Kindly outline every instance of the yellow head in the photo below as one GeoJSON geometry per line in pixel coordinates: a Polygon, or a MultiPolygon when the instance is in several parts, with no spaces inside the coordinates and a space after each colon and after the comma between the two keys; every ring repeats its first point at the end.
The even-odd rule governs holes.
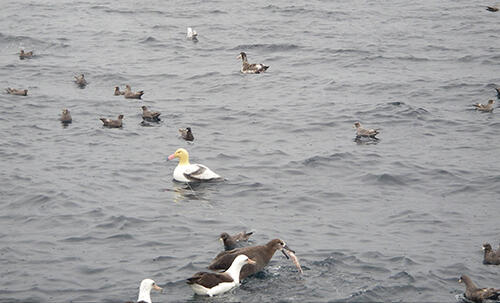
{"type": "Polygon", "coordinates": [[[177,151],[169,156],[168,156],[167,160],[171,160],[175,158],[179,158],[179,165],[189,165],[189,155],[187,151],[183,148],[180,148],[176,150],[177,151]]]}

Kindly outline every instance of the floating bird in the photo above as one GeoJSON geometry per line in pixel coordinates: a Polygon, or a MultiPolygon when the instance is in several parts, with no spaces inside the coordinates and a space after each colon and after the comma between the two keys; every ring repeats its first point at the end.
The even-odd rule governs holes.
{"type": "Polygon", "coordinates": [[[124,91],[120,91],[119,87],[117,85],[115,88],[114,94],[115,96],[124,95],[125,93],[124,91]]]}
{"type": "Polygon", "coordinates": [[[356,122],[355,121],[354,126],[356,129],[356,136],[359,137],[368,137],[376,139],[376,135],[379,134],[379,129],[367,129],[363,128],[360,122],[356,122]]]}
{"type": "Polygon", "coordinates": [[[190,27],[187,28],[187,33],[186,38],[190,40],[197,41],[198,41],[197,36],[198,36],[197,32],[190,27]]]}
{"type": "Polygon", "coordinates": [[[196,294],[201,295],[207,295],[211,297],[215,295],[221,294],[226,292],[240,284],[240,272],[243,266],[256,264],[255,260],[249,259],[245,254],[239,254],[234,260],[229,268],[225,272],[221,273],[198,272],[192,277],[186,280],[196,294]]]}
{"type": "Polygon", "coordinates": [[[249,64],[247,60],[247,56],[245,52],[241,52],[239,56],[236,58],[241,59],[242,59],[242,66],[241,71],[242,73],[251,74],[258,74],[265,71],[270,67],[262,64],[249,64]]]}
{"type": "Polygon", "coordinates": [[[489,243],[484,243],[486,244],[483,244],[482,248],[484,251],[484,255],[483,264],[487,264],[500,265],[500,248],[496,251],[494,251],[489,243]]]}
{"type": "Polygon", "coordinates": [[[178,130],[182,138],[186,140],[187,141],[192,141],[194,140],[194,136],[193,135],[190,127],[185,128],[187,129],[179,128],[178,130]]]}
{"type": "MultiPolygon", "coordinates": [[[[150,293],[152,289],[159,291],[162,291],[162,288],[158,286],[157,285],[154,280],[150,279],[143,279],[140,284],[139,293],[137,301],[137,303],[152,303],[151,296],[150,298],[150,293]]],[[[125,302],[128,303],[133,303],[131,302],[125,302]]]]}
{"type": "Polygon", "coordinates": [[[149,121],[152,122],[156,122],[160,121],[160,118],[158,117],[162,114],[159,112],[157,112],[149,111],[147,107],[146,106],[142,106],[143,113],[142,116],[143,120],[149,121]]]}
{"type": "Polygon", "coordinates": [[[27,94],[28,90],[27,89],[21,90],[23,89],[17,89],[7,88],[6,91],[8,94],[14,95],[27,96],[27,94]]]}
{"type": "Polygon", "coordinates": [[[75,80],[75,83],[82,88],[83,88],[88,84],[85,78],[84,79],[84,74],[79,75],[81,76],[74,76],[75,80]]]}
{"type": "Polygon", "coordinates": [[[175,153],[168,156],[167,160],[171,160],[175,158],[179,158],[179,162],[177,166],[174,171],[173,176],[174,180],[181,182],[197,182],[217,180],[223,179],[217,174],[212,171],[207,167],[203,165],[199,164],[189,164],[189,156],[188,151],[182,148],[178,148],[175,153]]]}
{"type": "Polygon", "coordinates": [[[494,108],[493,106],[494,102],[494,100],[489,100],[487,104],[483,104],[477,103],[473,104],[476,110],[484,112],[492,112],[494,108]]]}
{"type": "Polygon", "coordinates": [[[465,283],[466,289],[465,294],[465,298],[477,303],[481,303],[485,300],[489,299],[496,300],[500,297],[500,289],[488,288],[478,288],[467,275],[463,274],[458,281],[461,283],[465,283]]]}
{"type": "Polygon", "coordinates": [[[500,9],[498,7],[492,6],[487,6],[486,10],[490,11],[491,12],[496,12],[500,9]]]}
{"type": "Polygon", "coordinates": [[[274,239],[264,245],[240,248],[228,251],[224,251],[218,254],[207,268],[214,270],[226,270],[232,263],[236,256],[243,254],[256,261],[256,264],[248,264],[243,267],[240,274],[240,279],[243,279],[260,271],[267,265],[277,250],[280,250],[288,260],[289,257],[287,251],[293,252],[285,243],[285,242],[279,239],[274,239]]]}
{"type": "Polygon", "coordinates": [[[21,60],[26,59],[31,59],[33,56],[33,51],[26,52],[22,49],[21,48],[19,56],[21,60]]]}
{"type": "Polygon", "coordinates": [[[120,114],[117,120],[114,120],[106,118],[101,118],[99,119],[103,122],[103,126],[111,128],[121,128],[122,126],[122,121],[124,117],[124,115],[120,114]]]}
{"type": "Polygon", "coordinates": [[[60,119],[60,121],[64,124],[70,123],[72,122],[72,118],[69,110],[67,109],[63,109],[62,112],[60,119]]]}
{"type": "Polygon", "coordinates": [[[248,241],[249,237],[254,233],[252,232],[247,233],[244,231],[232,236],[231,236],[227,233],[225,233],[225,232],[221,234],[219,239],[223,242],[225,250],[227,251],[232,250],[238,247],[238,242],[243,241],[248,241]]]}
{"type": "Polygon", "coordinates": [[[132,92],[131,89],[130,85],[127,84],[125,89],[124,96],[125,98],[134,99],[141,99],[141,98],[144,93],[144,91],[132,92]]]}

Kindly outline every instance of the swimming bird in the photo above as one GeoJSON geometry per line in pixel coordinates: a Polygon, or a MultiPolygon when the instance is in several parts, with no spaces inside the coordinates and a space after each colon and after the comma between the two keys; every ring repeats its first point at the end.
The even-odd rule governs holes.
{"type": "Polygon", "coordinates": [[[491,12],[496,12],[500,9],[498,7],[492,6],[487,6],[486,10],[490,11],[491,12]]]}
{"type": "Polygon", "coordinates": [[[72,122],[72,118],[69,110],[67,109],[63,109],[62,112],[60,119],[61,122],[64,123],[70,123],[72,122]]]}
{"type": "Polygon", "coordinates": [[[477,303],[480,303],[487,299],[495,300],[499,298],[500,294],[500,289],[488,288],[478,288],[467,275],[463,274],[458,281],[461,283],[465,283],[466,289],[465,294],[465,298],[477,303]]]}
{"type": "Polygon", "coordinates": [[[227,251],[232,250],[238,247],[238,242],[243,241],[248,241],[249,237],[254,233],[252,232],[247,233],[244,231],[239,233],[232,236],[225,232],[221,234],[219,239],[223,242],[225,250],[227,251]]]}
{"type": "Polygon", "coordinates": [[[255,260],[249,259],[245,254],[239,254],[234,260],[229,268],[225,272],[221,273],[198,272],[192,277],[186,280],[196,294],[201,295],[207,295],[211,297],[215,295],[221,294],[226,292],[240,284],[240,272],[243,266],[256,264],[255,260]]]}
{"type": "Polygon", "coordinates": [[[141,99],[141,98],[144,93],[144,91],[132,92],[131,89],[130,85],[127,84],[125,89],[124,96],[125,98],[136,99],[141,99]]]}
{"type": "MultiPolygon", "coordinates": [[[[151,279],[145,279],[141,281],[139,289],[139,293],[137,301],[137,303],[152,303],[151,296],[150,298],[150,293],[152,289],[159,291],[162,291],[162,288],[158,286],[157,285],[155,281],[151,279]]],[[[129,303],[133,303],[131,302],[126,302],[129,303]]]]}
{"type": "Polygon", "coordinates": [[[83,88],[88,84],[85,78],[84,79],[84,74],[79,75],[81,76],[74,76],[75,80],[74,82],[79,86],[82,88],[83,88]]]}
{"type": "Polygon", "coordinates": [[[240,275],[240,280],[261,271],[269,262],[277,250],[280,250],[288,260],[289,257],[286,252],[287,251],[295,252],[288,247],[285,242],[279,239],[273,239],[264,245],[254,246],[234,249],[229,251],[224,251],[218,254],[207,268],[214,270],[226,270],[231,265],[233,261],[238,255],[243,254],[256,261],[256,263],[245,265],[242,269],[240,275]]]}
{"type": "Polygon", "coordinates": [[[494,108],[493,106],[494,102],[494,100],[489,100],[487,104],[476,103],[472,105],[474,106],[476,110],[484,112],[492,112],[494,108]]]}
{"type": "Polygon", "coordinates": [[[174,171],[173,176],[174,180],[181,182],[197,182],[217,180],[222,180],[221,176],[215,173],[205,166],[200,164],[189,164],[189,155],[187,151],[183,148],[178,148],[175,153],[168,156],[167,160],[171,160],[175,158],[179,158],[179,162],[177,166],[174,171]]]}
{"type": "Polygon", "coordinates": [[[190,27],[187,28],[187,33],[186,38],[190,40],[196,41],[198,40],[197,37],[198,36],[197,32],[190,27]]]}
{"type": "Polygon", "coordinates": [[[160,118],[158,117],[162,114],[159,112],[157,112],[149,111],[147,107],[146,106],[142,106],[143,113],[142,116],[143,120],[149,121],[152,122],[156,122],[160,121],[160,118]]]}
{"type": "Polygon", "coordinates": [[[241,52],[239,56],[236,58],[241,59],[242,59],[242,66],[241,71],[242,73],[251,74],[258,74],[265,71],[270,67],[262,64],[249,64],[247,60],[247,56],[245,52],[241,52]]]}
{"type": "Polygon", "coordinates": [[[187,141],[192,141],[194,140],[194,136],[193,135],[190,127],[186,127],[188,128],[179,128],[178,130],[182,138],[186,140],[187,141]]]}
{"type": "Polygon", "coordinates": [[[6,91],[8,94],[14,95],[27,96],[27,94],[28,90],[27,89],[21,90],[23,89],[17,89],[7,88],[6,91]]]}
{"type": "Polygon", "coordinates": [[[487,264],[500,265],[500,248],[496,251],[494,251],[489,243],[484,243],[486,244],[483,244],[482,248],[484,251],[484,255],[483,264],[487,264]]]}
{"type": "Polygon", "coordinates": [[[357,137],[368,137],[376,139],[376,135],[379,134],[379,129],[367,129],[363,128],[360,122],[356,122],[355,121],[354,126],[356,129],[356,133],[357,137]]]}
{"type": "Polygon", "coordinates": [[[124,117],[124,115],[120,114],[117,120],[107,119],[109,118],[101,118],[99,119],[103,122],[103,126],[111,128],[121,128],[122,126],[122,120],[124,117]]]}
{"type": "Polygon", "coordinates": [[[119,87],[117,85],[115,88],[114,94],[115,96],[124,95],[125,93],[124,91],[120,91],[119,87]]]}
{"type": "Polygon", "coordinates": [[[33,57],[33,51],[26,52],[22,49],[21,48],[19,56],[21,60],[25,59],[29,59],[33,57]]]}

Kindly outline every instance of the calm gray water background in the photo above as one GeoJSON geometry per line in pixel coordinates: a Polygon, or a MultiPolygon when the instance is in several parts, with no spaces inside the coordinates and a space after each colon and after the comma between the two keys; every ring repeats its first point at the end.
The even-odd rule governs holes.
{"type": "Polygon", "coordinates": [[[488,241],[498,246],[500,212],[499,111],[490,114],[472,111],[469,104],[495,98],[494,86],[500,83],[500,13],[487,12],[482,4],[469,1],[271,1],[257,1],[250,5],[242,1],[133,1],[5,1],[0,12],[0,87],[29,88],[28,98],[0,93],[0,302],[121,302],[136,299],[139,282],[144,278],[154,278],[166,291],[152,294],[153,302],[190,302],[419,301],[452,302],[464,288],[456,279],[466,272],[481,286],[499,286],[500,267],[482,265],[481,243],[488,241]],[[277,253],[263,275],[247,279],[240,288],[214,299],[197,298],[183,280],[205,267],[222,248],[217,239],[221,231],[255,230],[253,245],[279,237],[295,250],[305,270],[300,276],[291,262],[277,253]],[[197,187],[192,191],[171,180],[177,161],[165,162],[166,157],[181,146],[189,150],[192,162],[205,164],[228,180],[222,183],[197,187]],[[356,144],[352,124],[358,120],[368,126],[382,128],[379,144],[356,144]],[[250,62],[270,64],[267,74],[241,75],[238,53],[246,50],[250,62]],[[152,127],[140,126],[142,104],[162,112],[163,123],[152,127]],[[142,101],[112,96],[114,85],[146,91],[142,101]],[[114,117],[125,114],[124,129],[104,129],[98,117],[114,117]],[[64,129],[57,120],[62,108],[70,108],[74,123],[64,129]],[[178,138],[177,128],[191,126],[196,140],[190,144],[178,138]],[[190,25],[199,32],[199,44],[185,40],[185,30],[190,25]],[[16,54],[22,48],[35,50],[36,59],[20,61],[16,54]],[[81,90],[72,81],[77,73],[84,73],[90,84],[81,90]]]}

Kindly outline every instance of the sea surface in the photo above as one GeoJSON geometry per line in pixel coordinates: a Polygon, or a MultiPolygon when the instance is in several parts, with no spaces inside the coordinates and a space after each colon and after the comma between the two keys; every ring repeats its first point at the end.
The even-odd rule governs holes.
{"type": "Polygon", "coordinates": [[[456,281],[464,272],[482,287],[500,287],[500,266],[483,266],[481,246],[486,241],[496,248],[500,240],[500,108],[492,113],[475,112],[470,104],[497,98],[494,88],[500,84],[500,14],[486,11],[491,2],[451,1],[357,1],[200,1],[96,1],[7,1],[2,2],[0,17],[0,302],[115,302],[136,301],[140,280],[152,277],[165,291],[152,293],[152,302],[455,302],[465,287],[456,281]],[[195,296],[184,279],[204,269],[222,248],[218,234],[244,231],[254,231],[251,246],[279,237],[295,250],[305,272],[300,275],[294,265],[278,252],[262,274],[246,279],[238,289],[211,299],[195,296]],[[191,162],[204,164],[226,179],[222,182],[189,187],[171,180],[177,161],[165,161],[179,147],[189,150],[191,162]],[[253,75],[240,74],[239,52],[246,51],[250,63],[262,63],[271,66],[265,74],[253,75]],[[355,120],[370,128],[380,128],[379,140],[355,141],[355,120]],[[145,91],[142,101],[113,96],[115,85],[145,91]],[[141,125],[141,105],[161,112],[162,123],[141,125]],[[123,129],[104,129],[99,117],[114,117],[125,115],[123,129]],[[196,140],[191,144],[179,138],[177,128],[191,126],[196,140]],[[62,108],[70,109],[74,122],[65,128],[58,120],[62,108]],[[7,95],[3,90],[7,87],[28,88],[28,97],[7,95]],[[35,51],[34,59],[20,61],[18,54],[21,48],[35,51]],[[186,39],[186,27],[192,27],[200,34],[198,43],[186,39]],[[82,90],[72,80],[82,72],[90,83],[82,90]]]}

